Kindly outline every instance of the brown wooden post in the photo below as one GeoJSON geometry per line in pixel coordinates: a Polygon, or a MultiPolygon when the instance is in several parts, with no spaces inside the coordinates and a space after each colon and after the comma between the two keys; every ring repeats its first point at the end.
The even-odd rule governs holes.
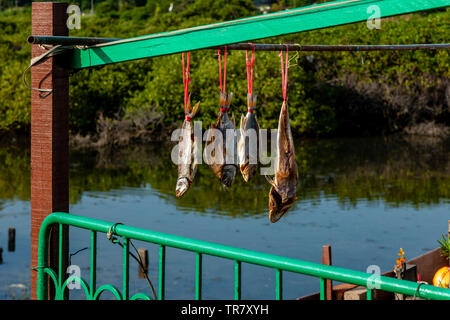
{"type": "MultiPolygon", "coordinates": [[[[322,264],[328,265],[332,266],[331,245],[328,244],[323,246],[322,259],[322,264]]],[[[332,284],[332,280],[328,279],[326,279],[326,300],[332,300],[332,289],[333,291],[332,284]]]]}
{"type": "Polygon", "coordinates": [[[143,269],[139,264],[138,269],[138,278],[145,278],[145,277],[148,273],[148,266],[149,262],[148,255],[148,251],[144,248],[139,248],[138,250],[139,258],[142,263],[143,269]]]}
{"type": "MultiPolygon", "coordinates": [[[[42,93],[35,90],[31,90],[31,266],[36,267],[38,263],[38,239],[40,226],[45,217],[54,212],[59,211],[68,212],[69,206],[68,196],[69,192],[68,188],[69,184],[68,170],[69,166],[68,116],[69,72],[61,66],[61,57],[56,56],[47,59],[31,68],[31,84],[32,88],[53,89],[52,93],[45,97],[42,93]]],[[[68,36],[67,22],[67,3],[39,2],[32,2],[32,34],[46,36],[68,36]]],[[[57,273],[58,244],[58,228],[51,229],[50,244],[50,265],[57,273]]],[[[31,299],[37,299],[36,290],[37,270],[31,270],[31,299]]],[[[42,54],[47,50],[34,44],[31,49],[32,58],[42,54]]],[[[53,295],[53,290],[49,285],[51,298],[53,295]]],[[[65,253],[67,259],[67,249],[65,253]]]]}
{"type": "Polygon", "coordinates": [[[14,252],[15,250],[15,234],[16,236],[15,228],[11,227],[8,230],[8,251],[10,252],[14,252]]]}

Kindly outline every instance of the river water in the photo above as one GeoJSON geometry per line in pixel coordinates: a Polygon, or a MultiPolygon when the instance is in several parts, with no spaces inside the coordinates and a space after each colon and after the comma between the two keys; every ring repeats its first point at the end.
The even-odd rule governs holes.
{"type": "MultiPolygon", "coordinates": [[[[130,146],[115,150],[72,150],[70,156],[70,212],[78,215],[127,224],[132,226],[315,262],[321,262],[322,244],[332,244],[333,265],[366,272],[369,266],[376,265],[384,272],[393,269],[400,246],[404,249],[407,259],[412,258],[438,246],[436,241],[446,232],[450,215],[450,140],[425,138],[377,137],[304,140],[296,140],[296,157],[299,168],[300,182],[297,202],[279,222],[271,224],[268,218],[268,184],[263,176],[257,176],[247,185],[239,174],[230,190],[223,189],[206,164],[200,166],[194,184],[182,199],[176,199],[174,193],[178,169],[170,160],[171,146],[156,144],[130,146]]],[[[12,144],[0,146],[0,245],[3,249],[3,262],[0,266],[0,299],[29,298],[30,267],[30,175],[28,145],[12,144]],[[16,227],[16,252],[7,252],[8,227],[16,227]]],[[[193,299],[195,295],[195,254],[168,248],[166,260],[166,299],[193,299]]],[[[203,299],[233,299],[234,269],[232,261],[205,256],[203,260],[203,299]]],[[[242,270],[242,299],[273,299],[275,295],[275,270],[244,264],[242,270]]],[[[121,288],[122,280],[121,248],[109,242],[103,234],[98,235],[98,285],[109,283],[121,288]]],[[[284,298],[291,299],[318,291],[319,279],[288,273],[284,273],[284,298]]],[[[148,249],[150,265],[149,276],[156,288],[158,276],[158,246],[134,241],[135,247],[148,249]]],[[[91,245],[88,231],[70,228],[70,254],[91,245]]],[[[137,278],[137,264],[131,258],[130,281],[130,293],[142,292],[151,294],[147,281],[137,278]]],[[[80,266],[83,277],[89,282],[89,250],[84,250],[71,257],[71,264],[80,266]]],[[[81,290],[72,289],[71,298],[84,298],[81,290]]],[[[102,298],[109,299],[113,296],[105,294],[102,298]]]]}

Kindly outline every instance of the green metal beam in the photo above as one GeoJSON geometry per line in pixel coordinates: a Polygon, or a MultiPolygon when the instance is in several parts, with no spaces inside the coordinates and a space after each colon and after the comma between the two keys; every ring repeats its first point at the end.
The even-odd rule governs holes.
{"type": "Polygon", "coordinates": [[[375,5],[379,7],[380,17],[385,17],[450,6],[450,0],[340,0],[289,10],[197,27],[134,38],[94,46],[87,49],[73,48],[69,63],[69,67],[73,69],[80,69],[133,60],[177,53],[236,43],[289,34],[336,26],[369,20],[373,12],[367,9],[371,6],[375,5]]]}

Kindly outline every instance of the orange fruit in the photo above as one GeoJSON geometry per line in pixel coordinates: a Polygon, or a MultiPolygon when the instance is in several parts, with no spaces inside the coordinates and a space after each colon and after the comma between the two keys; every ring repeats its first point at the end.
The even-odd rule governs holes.
{"type": "Polygon", "coordinates": [[[437,287],[448,288],[449,288],[450,272],[450,267],[442,267],[436,272],[433,278],[433,285],[437,287]]]}

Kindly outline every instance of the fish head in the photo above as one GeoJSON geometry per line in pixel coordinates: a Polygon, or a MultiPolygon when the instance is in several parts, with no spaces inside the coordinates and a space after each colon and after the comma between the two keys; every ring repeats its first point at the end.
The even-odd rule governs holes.
{"type": "Polygon", "coordinates": [[[234,165],[224,165],[222,169],[222,175],[220,179],[221,183],[226,187],[231,187],[232,184],[235,177],[236,171],[236,166],[234,165]]]}
{"type": "Polygon", "coordinates": [[[278,221],[288,210],[294,203],[297,200],[297,196],[295,194],[291,197],[286,199],[282,199],[282,198],[275,188],[272,185],[269,195],[269,218],[270,222],[274,223],[278,221]]]}
{"type": "Polygon", "coordinates": [[[258,166],[256,165],[252,165],[247,162],[242,165],[240,165],[240,170],[242,175],[245,182],[248,182],[254,175],[256,171],[258,166]]]}
{"type": "Polygon", "coordinates": [[[176,196],[177,198],[181,198],[186,192],[189,189],[190,185],[190,184],[187,178],[183,177],[184,178],[180,178],[177,180],[176,189],[176,196]]]}

